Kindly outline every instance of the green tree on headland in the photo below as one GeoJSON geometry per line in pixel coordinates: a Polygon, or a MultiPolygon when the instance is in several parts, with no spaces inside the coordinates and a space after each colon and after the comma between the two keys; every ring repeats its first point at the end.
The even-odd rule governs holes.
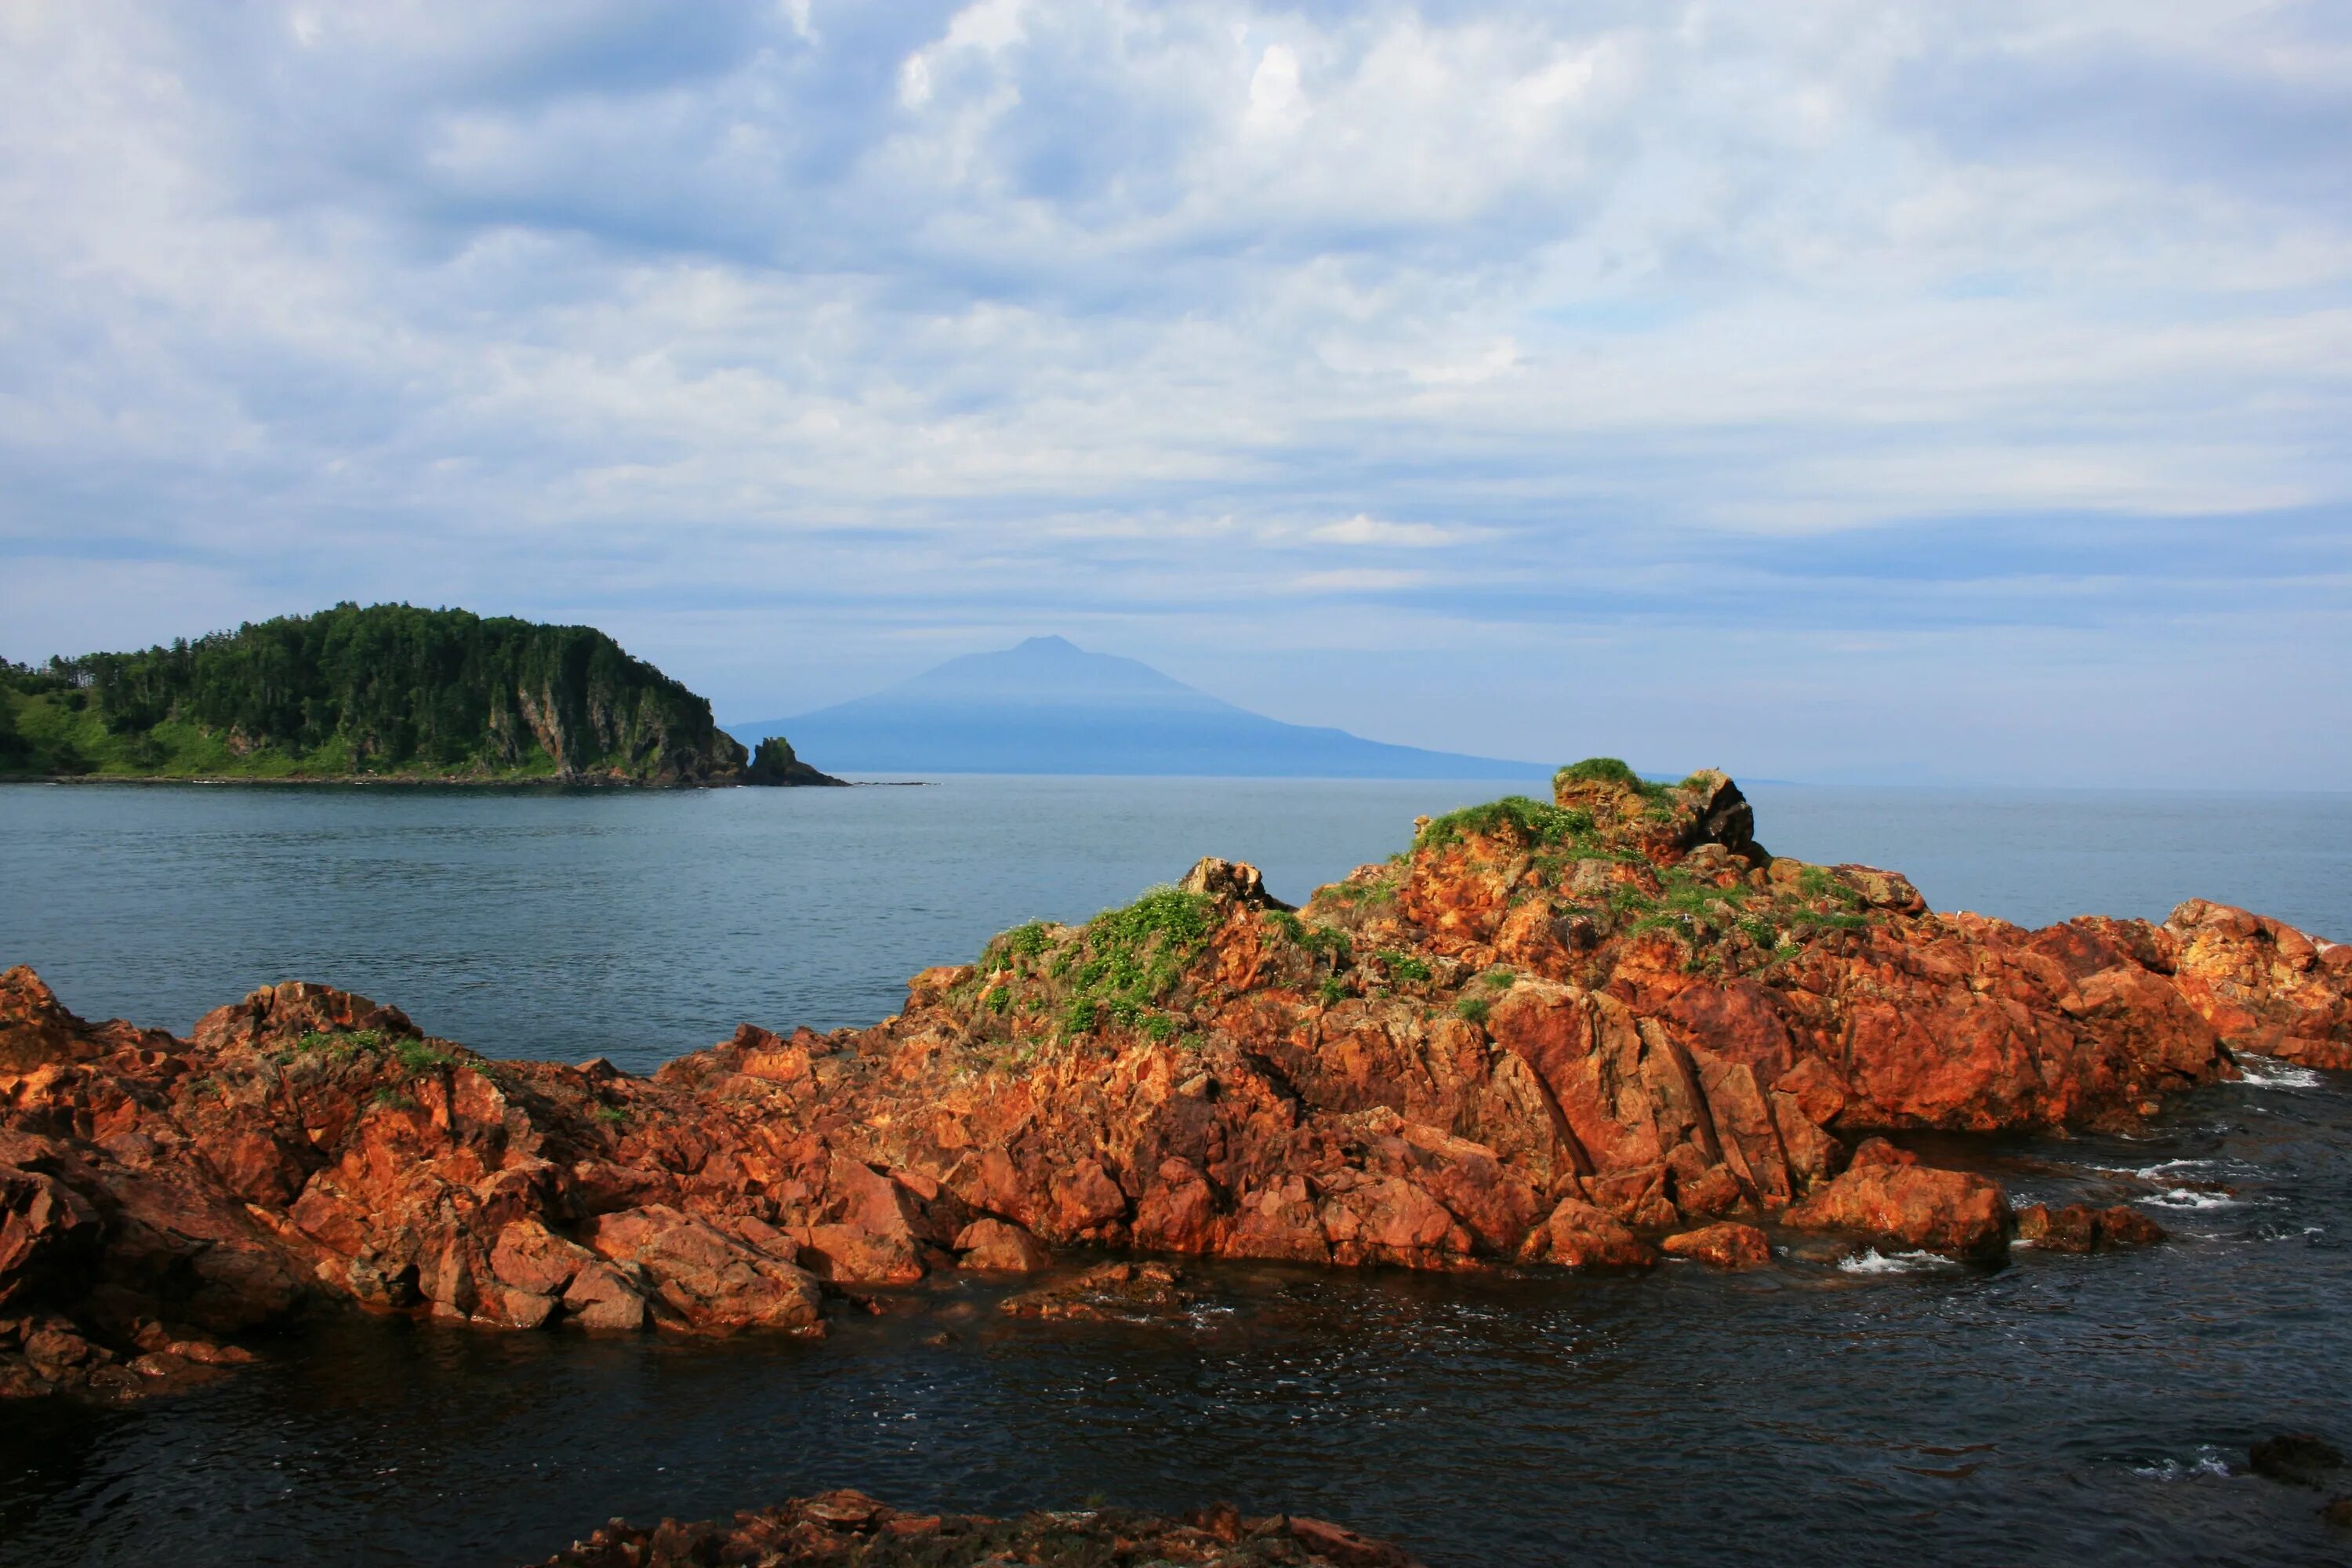
{"type": "Polygon", "coordinates": [[[675,784],[730,783],[743,774],[745,750],[714,725],[709,702],[593,629],[400,605],[342,605],[314,615],[283,617],[141,651],[52,659],[47,667],[0,666],[0,771],[20,774],[89,772],[119,776],[541,778],[675,784]]]}

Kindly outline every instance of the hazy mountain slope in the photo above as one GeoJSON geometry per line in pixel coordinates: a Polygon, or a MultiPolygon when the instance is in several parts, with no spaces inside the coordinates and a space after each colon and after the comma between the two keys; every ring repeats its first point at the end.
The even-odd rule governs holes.
{"type": "Polygon", "coordinates": [[[1548,773],[1540,765],[1375,742],[1336,729],[1287,724],[1217,700],[1132,659],[1087,652],[1059,637],[1034,637],[1010,649],[961,657],[873,695],[790,719],[732,723],[731,731],[748,742],[788,731],[800,750],[838,771],[925,773],[1007,773],[1239,776],[1528,778],[1548,773]]]}

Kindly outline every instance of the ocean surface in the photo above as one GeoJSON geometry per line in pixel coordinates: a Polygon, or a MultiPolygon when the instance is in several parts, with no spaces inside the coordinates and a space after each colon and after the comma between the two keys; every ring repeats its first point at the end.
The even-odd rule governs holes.
{"type": "MultiPolygon", "coordinates": [[[[1936,1157],[1993,1170],[2020,1202],[2080,1196],[2139,1204],[2175,1235],[2149,1251],[2073,1258],[2022,1250],[2000,1269],[1791,1247],[1774,1271],[1730,1278],[1673,1263],[1643,1279],[1438,1278],[1234,1266],[1192,1268],[1208,1299],[1171,1320],[1077,1326],[995,1316],[996,1289],[957,1280],[890,1297],[886,1314],[845,1316],[823,1342],[494,1335],[368,1320],[330,1321],[266,1346],[267,1363],[194,1394],[118,1410],[53,1405],[0,1407],[0,1563],[513,1563],[542,1557],[611,1515],[704,1517],[845,1484],[914,1507],[998,1510],[1101,1500],[1179,1510],[1215,1498],[1331,1517],[1407,1543],[1431,1563],[2342,1563],[2352,1538],[2317,1521],[2322,1497],[2242,1474],[2247,1443],[2291,1429],[2352,1437],[2352,1079],[2259,1063],[2249,1080],[2183,1096],[2144,1137],[1949,1142],[1936,1157]]],[[[722,1037],[735,1023],[860,1025],[895,1009],[913,970],[970,957],[992,932],[1033,915],[1077,920],[1214,853],[1256,861],[1284,898],[1402,847],[1414,816],[1488,797],[1488,784],[961,778],[922,788],[637,794],[70,785],[0,787],[0,963],[32,963],[77,1011],[175,1027],[272,978],[320,979],[402,1005],[425,1026],[498,1055],[606,1056],[638,1068],[722,1037]]],[[[1779,852],[1903,868],[1933,903],[2037,922],[2088,911],[2152,916],[2197,894],[2248,904],[2323,935],[2352,939],[2352,796],[1962,793],[1755,787],[1760,837],[1779,852]]]]}
{"type": "MultiPolygon", "coordinates": [[[[1033,917],[1078,921],[1181,876],[1203,854],[1257,863],[1276,896],[1301,902],[1315,887],[1407,847],[1414,819],[1495,797],[1492,783],[961,777],[919,786],[652,792],[299,786],[0,785],[0,965],[30,963],[76,1012],[184,1029],[205,1012],[278,979],[321,981],[403,1006],[422,1027],[498,1057],[609,1058],[637,1070],[726,1037],[742,1020],[773,1027],[866,1026],[900,1007],[907,978],[929,964],[970,961],[992,934],[1033,917]]],[[[2352,942],[2352,795],[2268,796],[1857,790],[1764,785],[1752,788],[1761,840],[1777,853],[1906,870],[1932,904],[2038,924],[2089,912],[2158,918],[2192,895],[2241,902],[2322,935],[2352,942]]]]}

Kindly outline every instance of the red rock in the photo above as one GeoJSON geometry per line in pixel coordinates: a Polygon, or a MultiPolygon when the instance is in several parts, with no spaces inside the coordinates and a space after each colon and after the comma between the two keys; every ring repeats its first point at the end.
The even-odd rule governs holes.
{"type": "Polygon", "coordinates": [[[2177,984],[2181,993],[2232,1049],[2273,1055],[2311,1066],[2352,1069],[2352,951],[2337,944],[2319,942],[2283,922],[2228,906],[2194,899],[2175,909],[2163,929],[2177,942],[2177,984]]]}
{"type": "Polygon", "coordinates": [[[1391,1543],[1371,1540],[1338,1525],[1306,1516],[1291,1515],[1286,1521],[1290,1537],[1305,1549],[1340,1568],[1412,1568],[1413,1558],[1391,1543]]]}
{"type": "MultiPolygon", "coordinates": [[[[1872,868],[1809,866],[1764,854],[1738,787],[1711,772],[1664,790],[1591,768],[1560,781],[1556,819],[1502,806],[1448,818],[1396,863],[1367,867],[1287,915],[1247,866],[1206,861],[1188,881],[1197,934],[1055,926],[916,977],[905,1013],[855,1034],[756,1029],[635,1079],[608,1064],[488,1063],[363,997],[299,983],[268,986],[201,1019],[189,1038],[74,1017],[25,969],[0,975],[0,1304],[58,1314],[133,1386],[136,1319],[234,1334],[321,1295],[491,1327],[814,1328],[824,1289],[906,1282],[955,1264],[1034,1268],[1040,1242],[1342,1265],[1640,1267],[1664,1236],[1684,1248],[1758,1215],[1977,1256],[1998,1252],[2008,1215],[1990,1181],[1920,1166],[1871,1135],[1907,1128],[1987,1131],[2132,1125],[2171,1092],[2231,1072],[2224,1042],[2323,1065],[2352,1058],[2352,952],[2223,905],[2185,904],[2166,926],[2085,918],[2038,931],[1927,910],[1907,880],[1872,868]],[[1146,969],[1167,982],[1150,995],[1104,999],[1092,1027],[1071,1030],[1073,987],[1146,969]]],[[[2092,1239],[2145,1239],[2115,1210],[2092,1239]]],[[[10,1387],[50,1382],[11,1350],[10,1387]]]]}
{"type": "Polygon", "coordinates": [[[2009,1205],[1997,1184],[1981,1176],[1890,1160],[1858,1161],[1846,1173],[1820,1188],[1781,1217],[1794,1228],[1852,1232],[1907,1248],[1937,1251],[1965,1258],[1996,1258],[2005,1250],[2010,1219],[2009,1205]]]}
{"type": "Polygon", "coordinates": [[[860,1493],[844,1490],[737,1515],[732,1521],[635,1526],[617,1519],[546,1561],[545,1568],[706,1568],[712,1563],[758,1563],[766,1568],[837,1568],[851,1562],[867,1568],[933,1568],[943,1563],[1196,1563],[1237,1568],[1420,1568],[1416,1560],[1399,1547],[1305,1515],[1246,1520],[1227,1504],[1196,1511],[1192,1522],[1115,1508],[1033,1513],[1009,1521],[972,1515],[909,1515],[860,1493]]]}
{"type": "Polygon", "coordinates": [[[1051,1258],[1027,1229],[1004,1221],[984,1217],[966,1226],[953,1239],[960,1268],[975,1270],[1013,1273],[1034,1273],[1048,1265],[1051,1258]]]}
{"type": "Polygon", "coordinates": [[[796,1267],[759,1254],[706,1222],[660,1205],[597,1217],[582,1229],[584,1245],[604,1258],[642,1270],[651,1288],[648,1301],[655,1318],[693,1330],[724,1331],[750,1327],[809,1331],[819,1327],[821,1295],[816,1279],[796,1267]]]}
{"type": "Polygon", "coordinates": [[[1769,1245],[1764,1234],[1754,1226],[1735,1222],[1723,1222],[1696,1230],[1666,1237],[1660,1244],[1661,1250],[1672,1255],[1696,1259],[1721,1268],[1742,1270],[1764,1267],[1770,1262],[1769,1245]]]}
{"type": "Polygon", "coordinates": [[[1655,1253],[1626,1227],[1590,1203],[1571,1197],[1563,1199],[1552,1211],[1543,1227],[1531,1235],[1522,1253],[1523,1261],[1549,1262],[1570,1268],[1641,1268],[1654,1263],[1655,1253]]]}

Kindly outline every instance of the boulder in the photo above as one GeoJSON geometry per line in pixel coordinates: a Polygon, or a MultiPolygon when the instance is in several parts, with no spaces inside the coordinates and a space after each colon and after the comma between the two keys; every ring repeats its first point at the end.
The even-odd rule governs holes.
{"type": "Polygon", "coordinates": [[[1034,1273],[1048,1266],[1050,1256],[1032,1234],[1018,1225],[993,1218],[982,1218],[967,1226],[953,1238],[959,1268],[1002,1273],[1034,1273]]]}
{"type": "Polygon", "coordinates": [[[726,1332],[752,1327],[820,1332],[822,1292],[816,1279],[794,1265],[758,1253],[704,1221],[663,1205],[599,1216],[582,1228],[586,1247],[605,1260],[640,1270],[650,1287],[648,1305],[656,1321],[696,1331],[726,1332]]]}
{"type": "Polygon", "coordinates": [[[1655,1252],[1619,1221],[1587,1201],[1569,1196],[1553,1208],[1542,1227],[1532,1233],[1521,1255],[1523,1261],[1550,1263],[1570,1268],[1646,1268],[1655,1261],[1655,1252]]]}
{"type": "Polygon", "coordinates": [[[1694,1259],[1720,1268],[1744,1270],[1765,1267],[1771,1261],[1769,1243],[1763,1232],[1754,1226],[1736,1222],[1722,1222],[1698,1229],[1669,1236],[1659,1244],[1662,1251],[1674,1256],[1694,1259]]]}
{"type": "Polygon", "coordinates": [[[1930,1167],[1915,1163],[1874,1140],[1859,1149],[1847,1171],[1787,1210],[1782,1222],[1797,1229],[1847,1232],[1906,1248],[1935,1251],[1967,1259],[1998,1259],[2006,1250],[2011,1213],[2000,1185],[1980,1175],[1930,1167]]]}
{"type": "Polygon", "coordinates": [[[2258,1475],[2288,1484],[2315,1488],[2325,1487],[2346,1464],[2341,1451],[2314,1433],[2282,1434],[2252,1443],[2249,1450],[2250,1468],[2258,1475]]]}

